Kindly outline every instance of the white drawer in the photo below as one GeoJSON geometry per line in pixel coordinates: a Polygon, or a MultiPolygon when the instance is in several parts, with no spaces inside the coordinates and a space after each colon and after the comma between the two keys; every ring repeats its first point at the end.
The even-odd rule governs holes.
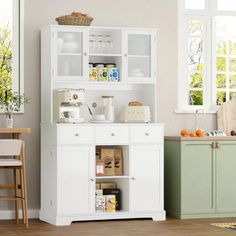
{"type": "Polygon", "coordinates": [[[129,141],[129,131],[128,127],[124,127],[118,126],[120,127],[114,126],[103,126],[99,127],[96,127],[96,143],[101,144],[127,144],[129,141]]]}
{"type": "Polygon", "coordinates": [[[164,137],[163,127],[161,126],[134,126],[132,127],[131,128],[131,143],[144,143],[142,144],[149,143],[163,143],[163,135],[164,137]]]}
{"type": "Polygon", "coordinates": [[[59,127],[58,136],[58,140],[59,144],[87,144],[94,143],[94,136],[95,132],[94,131],[94,127],[84,126],[73,126],[67,125],[69,126],[63,126],[59,127]]]}

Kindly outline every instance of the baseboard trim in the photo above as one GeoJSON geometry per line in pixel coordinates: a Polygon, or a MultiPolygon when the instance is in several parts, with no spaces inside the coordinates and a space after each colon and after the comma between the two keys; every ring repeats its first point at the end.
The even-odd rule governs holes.
{"type": "MultiPolygon", "coordinates": [[[[6,220],[15,219],[15,211],[13,210],[0,210],[0,220],[6,220]]],[[[28,218],[31,219],[38,219],[39,217],[39,209],[28,209],[28,218]]],[[[22,218],[22,212],[23,211],[19,210],[19,218],[22,218]]]]}

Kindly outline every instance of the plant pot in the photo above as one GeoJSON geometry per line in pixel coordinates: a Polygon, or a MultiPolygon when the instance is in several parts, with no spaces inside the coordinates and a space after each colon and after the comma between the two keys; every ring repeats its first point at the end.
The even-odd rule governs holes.
{"type": "Polygon", "coordinates": [[[13,126],[13,118],[6,118],[6,127],[8,128],[12,128],[13,126]]]}
{"type": "Polygon", "coordinates": [[[6,117],[6,127],[8,128],[12,128],[13,126],[13,119],[12,114],[7,114],[6,117]]]}

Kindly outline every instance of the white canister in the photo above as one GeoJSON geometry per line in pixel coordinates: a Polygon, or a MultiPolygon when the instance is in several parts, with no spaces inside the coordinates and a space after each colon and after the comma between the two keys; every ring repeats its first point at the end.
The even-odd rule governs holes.
{"type": "Polygon", "coordinates": [[[107,121],[114,122],[115,119],[114,114],[113,98],[115,97],[111,96],[102,96],[103,101],[103,105],[104,109],[105,118],[107,121]]]}
{"type": "Polygon", "coordinates": [[[106,106],[105,109],[105,114],[106,120],[111,121],[109,122],[114,122],[114,106],[112,105],[110,106],[106,106]]]}

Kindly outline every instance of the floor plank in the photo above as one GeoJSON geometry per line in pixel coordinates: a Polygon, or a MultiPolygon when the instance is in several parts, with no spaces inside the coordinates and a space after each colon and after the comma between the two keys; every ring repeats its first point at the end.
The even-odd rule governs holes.
{"type": "Polygon", "coordinates": [[[236,222],[236,218],[210,219],[185,220],[181,220],[169,218],[165,221],[155,222],[150,219],[138,220],[126,220],[104,221],[80,222],[75,222],[68,226],[54,226],[38,220],[30,220],[29,225],[29,229],[26,229],[22,224],[16,225],[13,220],[0,220],[0,236],[12,236],[16,235],[19,236],[23,235],[46,236],[110,236],[108,235],[117,236],[187,236],[225,236],[235,234],[236,231],[228,230],[215,227],[210,225],[210,223],[215,223],[236,222]]]}

